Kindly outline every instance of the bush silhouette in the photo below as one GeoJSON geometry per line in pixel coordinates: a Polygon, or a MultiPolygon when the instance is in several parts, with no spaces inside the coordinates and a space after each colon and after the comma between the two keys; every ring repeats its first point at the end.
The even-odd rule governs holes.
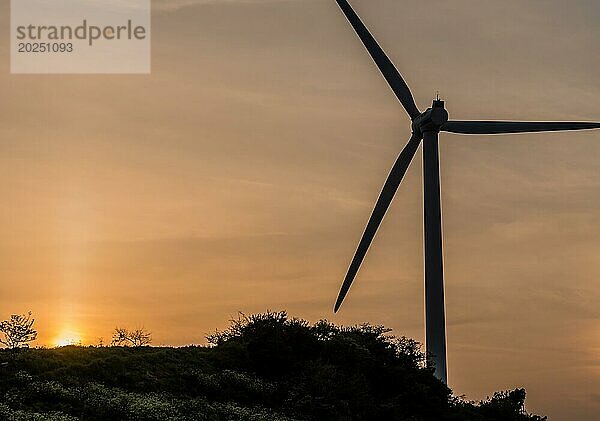
{"type": "Polygon", "coordinates": [[[431,368],[426,368],[419,344],[409,339],[391,337],[387,329],[377,326],[338,327],[324,320],[314,324],[288,317],[285,312],[269,312],[236,319],[227,330],[210,335],[208,347],[159,348],[143,347],[66,347],[55,349],[30,349],[20,353],[0,352],[0,361],[9,360],[0,378],[0,419],[171,420],[484,420],[542,420],[524,412],[525,390],[500,392],[484,402],[474,403],[455,398],[447,387],[434,377],[431,368]]]}
{"type": "MultiPolygon", "coordinates": [[[[132,330],[120,327],[116,327],[113,332],[111,343],[112,346],[129,346],[140,347],[150,345],[152,341],[152,333],[144,328],[139,328],[132,330]]],[[[99,345],[100,346],[104,345],[101,342],[99,345]]]]}

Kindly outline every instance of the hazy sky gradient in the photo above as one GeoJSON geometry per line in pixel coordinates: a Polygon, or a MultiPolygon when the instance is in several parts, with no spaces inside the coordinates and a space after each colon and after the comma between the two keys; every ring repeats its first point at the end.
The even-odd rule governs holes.
{"type": "MultiPolygon", "coordinates": [[[[332,0],[189,1],[157,2],[153,19],[153,70],[151,76],[9,76],[8,36],[0,39],[0,317],[32,309],[38,318],[39,344],[53,344],[58,338],[73,337],[93,344],[101,335],[107,341],[116,323],[152,329],[156,344],[204,343],[204,336],[236,314],[281,309],[313,321],[324,317],[338,323],[369,322],[391,326],[396,334],[424,339],[421,153],[415,159],[339,316],[331,314],[334,299],[383,181],[410,133],[409,121],[332,0]]],[[[550,420],[600,419],[600,131],[487,137],[444,135],[441,142],[448,338],[449,382],[455,392],[477,400],[500,388],[527,387],[529,408],[550,415],[550,420]]],[[[590,0],[483,1],[479,0],[430,1],[354,0],[354,5],[406,78],[421,109],[427,107],[438,89],[453,118],[600,120],[599,2],[590,0]]],[[[9,2],[0,3],[0,32],[9,33],[9,2]]]]}

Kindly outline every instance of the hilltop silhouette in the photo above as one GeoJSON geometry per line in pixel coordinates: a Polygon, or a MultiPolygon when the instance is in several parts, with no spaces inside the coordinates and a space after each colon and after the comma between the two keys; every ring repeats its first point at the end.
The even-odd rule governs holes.
{"type": "Polygon", "coordinates": [[[433,375],[433,369],[424,367],[424,357],[417,342],[406,338],[394,338],[381,326],[338,327],[324,320],[312,325],[305,321],[288,317],[285,312],[268,313],[235,319],[228,330],[208,336],[210,346],[193,346],[178,348],[154,347],[82,347],[72,346],[50,349],[1,350],[0,356],[0,419],[21,420],[297,420],[539,420],[546,419],[524,412],[525,391],[521,389],[498,393],[482,403],[467,402],[453,396],[451,391],[433,375]]]}

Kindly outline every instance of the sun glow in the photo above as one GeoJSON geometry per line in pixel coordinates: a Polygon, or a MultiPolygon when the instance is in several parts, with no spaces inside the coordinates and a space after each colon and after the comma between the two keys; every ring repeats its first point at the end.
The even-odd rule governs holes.
{"type": "Polygon", "coordinates": [[[53,342],[55,347],[60,347],[72,345],[81,345],[81,335],[77,332],[71,330],[67,330],[62,332],[53,342]]]}

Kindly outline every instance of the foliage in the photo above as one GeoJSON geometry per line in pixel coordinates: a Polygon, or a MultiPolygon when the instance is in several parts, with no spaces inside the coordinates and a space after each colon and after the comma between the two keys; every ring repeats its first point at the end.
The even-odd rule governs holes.
{"type": "MultiPolygon", "coordinates": [[[[143,346],[148,345],[152,342],[151,332],[150,332],[143,328],[139,328],[134,330],[129,330],[125,328],[116,327],[113,333],[111,344],[113,346],[130,346],[139,347],[143,346]]],[[[98,345],[102,346],[102,340],[100,340],[98,345]]]]}
{"type": "MultiPolygon", "coordinates": [[[[482,415],[488,419],[507,419],[513,414],[517,414],[518,413],[523,415],[523,419],[527,419],[525,415],[525,403],[526,393],[525,389],[516,389],[513,391],[508,391],[496,392],[492,397],[485,401],[480,402],[479,409],[482,415]]],[[[530,416],[529,419],[538,421],[540,421],[544,418],[537,416],[530,416]]]]}
{"type": "Polygon", "coordinates": [[[37,331],[33,327],[35,320],[31,317],[32,315],[31,311],[26,315],[17,315],[15,314],[11,315],[10,319],[0,322],[0,332],[4,335],[4,339],[0,339],[0,343],[12,349],[27,347],[29,342],[34,341],[37,337],[37,331]]]}
{"type": "Polygon", "coordinates": [[[0,352],[0,361],[8,360],[8,366],[0,369],[0,419],[31,420],[225,420],[289,421],[298,420],[543,420],[524,412],[525,391],[499,392],[484,402],[469,402],[453,397],[450,390],[434,377],[431,369],[424,367],[424,356],[418,343],[405,338],[395,338],[382,326],[338,327],[326,321],[310,324],[302,320],[290,318],[283,312],[264,314],[238,317],[227,330],[210,335],[208,347],[194,346],[179,348],[125,347],[66,347],[51,349],[30,349],[18,353],[0,352]]]}

